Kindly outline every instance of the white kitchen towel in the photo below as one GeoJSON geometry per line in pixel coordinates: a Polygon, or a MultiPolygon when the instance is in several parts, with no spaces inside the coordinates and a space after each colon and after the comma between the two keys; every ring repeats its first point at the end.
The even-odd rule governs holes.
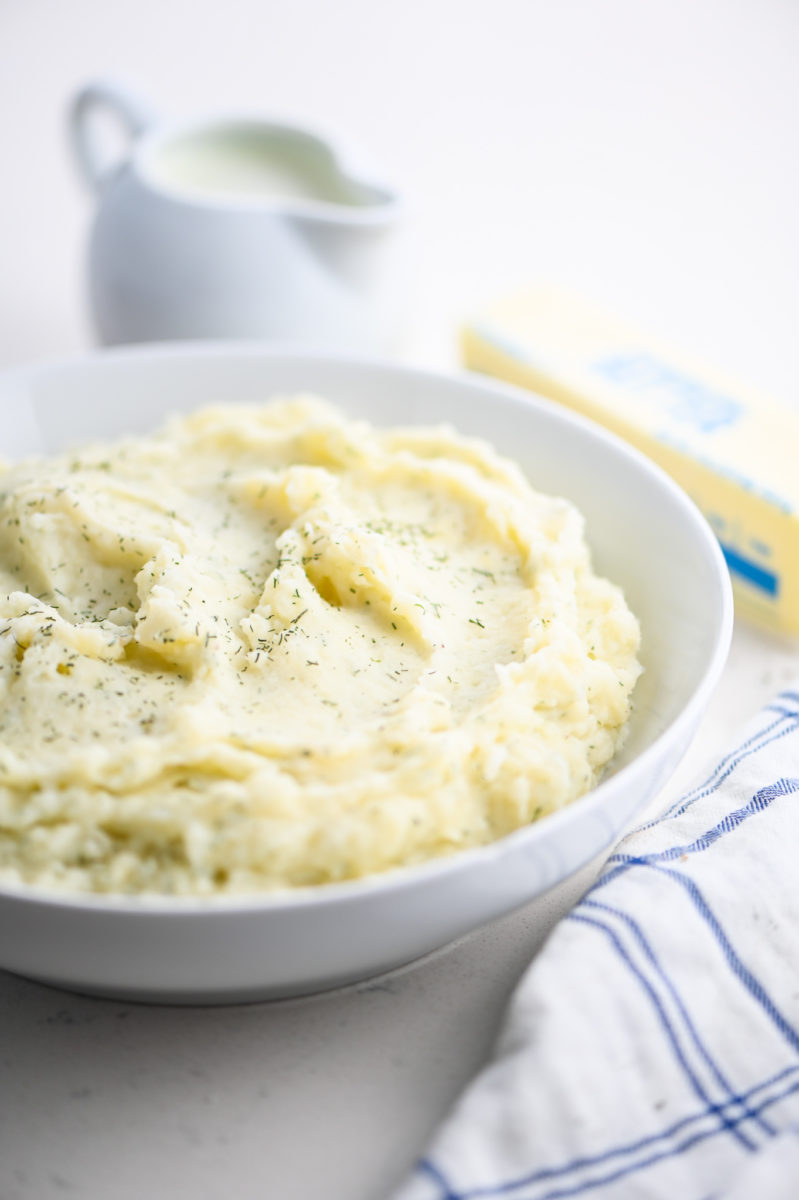
{"type": "Polygon", "coordinates": [[[594,887],[556,930],[522,978],[512,998],[493,1058],[469,1087],[395,1200],[550,1200],[569,1196],[610,1200],[767,1200],[799,1197],[799,687],[783,693],[760,713],[733,749],[696,788],[659,817],[635,829],[619,844],[594,887]]]}

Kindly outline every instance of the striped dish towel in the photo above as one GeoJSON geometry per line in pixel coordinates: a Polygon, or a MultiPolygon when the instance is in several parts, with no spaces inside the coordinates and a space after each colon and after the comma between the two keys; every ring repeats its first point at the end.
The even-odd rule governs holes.
{"type": "Polygon", "coordinates": [[[393,1200],[555,1200],[562,1197],[599,1197],[603,1200],[795,1200],[799,1195],[799,689],[784,692],[758,715],[736,746],[701,784],[657,818],[635,829],[620,843],[593,889],[556,929],[515,990],[492,1061],[468,1088],[414,1172],[393,1200]]]}

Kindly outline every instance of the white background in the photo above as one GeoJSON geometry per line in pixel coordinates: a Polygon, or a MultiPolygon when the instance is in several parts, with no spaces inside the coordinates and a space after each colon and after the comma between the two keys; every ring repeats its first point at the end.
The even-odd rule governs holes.
{"type": "Polygon", "coordinates": [[[499,290],[543,276],[574,285],[778,395],[793,396],[794,329],[799,305],[799,171],[794,117],[799,109],[799,10],[792,0],[333,0],[67,0],[0,0],[0,353],[3,363],[83,347],[89,337],[82,310],[82,249],[91,206],[74,176],[63,133],[68,96],[87,78],[100,75],[128,78],[170,119],[221,109],[285,114],[341,129],[362,143],[406,189],[415,205],[426,257],[411,345],[418,358],[445,355],[454,319],[499,290]]]}
{"type": "MultiPolygon", "coordinates": [[[[92,343],[83,303],[83,251],[92,205],[73,172],[64,134],[66,104],[80,83],[97,75],[126,78],[169,118],[227,109],[288,116],[338,129],[358,141],[411,196],[422,253],[418,293],[399,354],[410,362],[454,366],[457,324],[477,306],[513,286],[545,279],[572,286],[790,404],[799,405],[796,375],[799,276],[797,115],[799,111],[799,5],[789,0],[273,0],[124,0],[0,0],[0,366],[83,350],[92,343]]],[[[0,975],[0,1197],[39,1200],[71,1193],[87,1200],[140,1200],[141,1196],[294,1200],[378,1200],[407,1169],[432,1127],[487,1052],[508,990],[555,916],[586,881],[585,876],[543,908],[536,905],[383,983],[325,997],[243,1010],[169,1011],[80,999],[0,975]]],[[[680,780],[732,735],[736,724],[799,671],[797,650],[738,625],[727,673],[680,780]]]]}

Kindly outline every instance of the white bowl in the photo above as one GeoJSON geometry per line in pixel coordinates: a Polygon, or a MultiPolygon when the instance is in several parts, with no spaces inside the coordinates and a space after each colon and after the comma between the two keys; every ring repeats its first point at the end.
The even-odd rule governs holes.
{"type": "Polygon", "coordinates": [[[28,888],[0,888],[0,966],[20,974],[82,991],[159,1002],[225,1002],[300,994],[358,980],[413,960],[547,891],[608,847],[667,779],[681,759],[722,670],[731,635],[732,607],[728,574],[714,536],[692,502],[654,464],[598,427],[525,392],[473,376],[446,377],[398,366],[232,344],[142,348],[16,371],[0,377],[0,403],[6,456],[55,451],[65,445],[151,428],[167,413],[225,401],[254,402],[280,392],[315,391],[376,424],[449,422],[464,433],[483,436],[520,463],[537,489],[566,496],[583,510],[597,569],[620,584],[641,622],[644,674],[637,686],[630,735],[610,774],[594,792],[558,812],[491,845],[369,879],[263,898],[185,899],[55,895],[28,888]]]}

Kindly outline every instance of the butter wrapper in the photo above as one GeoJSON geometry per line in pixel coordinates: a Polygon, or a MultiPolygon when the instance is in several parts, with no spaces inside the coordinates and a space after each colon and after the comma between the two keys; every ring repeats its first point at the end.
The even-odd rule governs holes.
{"type": "Polygon", "coordinates": [[[688,359],[588,303],[547,287],[508,296],[471,320],[462,331],[462,357],[466,367],[527,388],[563,404],[609,428],[651,457],[685,489],[706,517],[718,537],[732,577],[738,612],[783,633],[799,635],[799,414],[761,396],[688,359]]]}

